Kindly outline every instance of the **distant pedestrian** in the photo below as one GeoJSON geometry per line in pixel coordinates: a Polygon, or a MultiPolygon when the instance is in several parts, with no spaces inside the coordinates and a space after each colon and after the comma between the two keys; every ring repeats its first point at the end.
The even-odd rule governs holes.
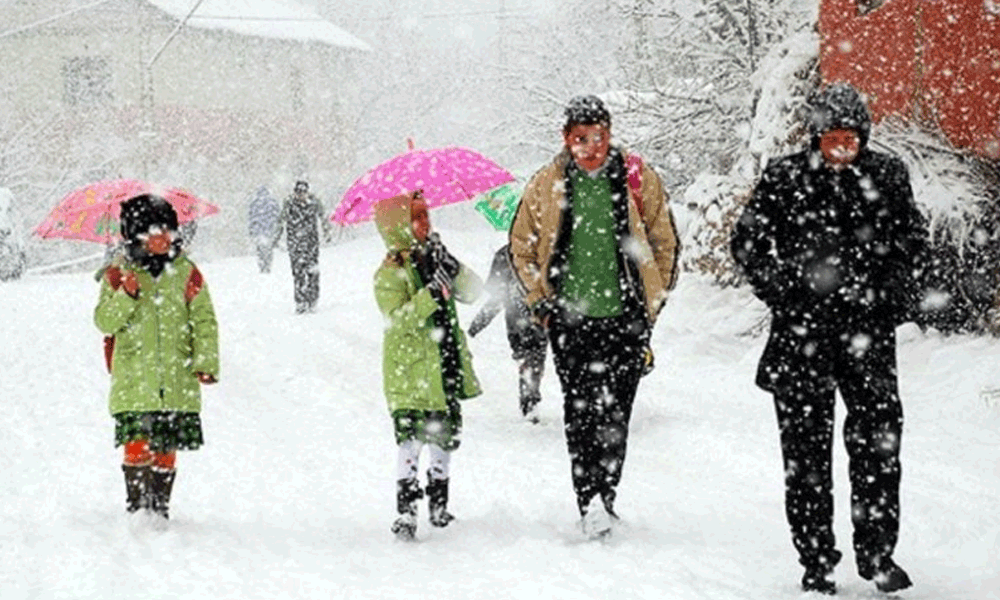
{"type": "Polygon", "coordinates": [[[854,551],[858,574],[886,593],[910,587],[909,575],[892,560],[899,529],[900,444],[904,417],[898,389],[895,327],[916,316],[919,272],[927,256],[927,234],[922,216],[915,205],[908,172],[901,159],[868,148],[871,121],[865,102],[852,86],[836,83],[821,90],[811,102],[810,148],[769,162],[732,234],[731,252],[752,285],[755,295],[768,305],[772,315],[770,334],[757,370],[756,384],[774,395],[784,465],[786,515],[804,572],[802,590],[836,594],[833,572],[842,555],[835,547],[832,465],[835,395],[838,390],[847,410],[843,436],[849,458],[854,551]]]}
{"type": "Polygon", "coordinates": [[[461,400],[478,396],[481,391],[464,334],[459,326],[455,301],[473,302],[481,292],[482,283],[478,276],[449,253],[435,233],[431,233],[426,203],[417,192],[380,201],[375,208],[377,227],[389,250],[374,277],[374,291],[378,306],[386,320],[383,343],[383,387],[393,424],[397,449],[397,510],[399,514],[391,529],[400,540],[412,540],[416,532],[417,501],[424,495],[418,480],[419,458],[425,444],[430,454],[426,488],[430,522],[434,527],[445,527],[455,518],[447,509],[449,500],[450,456],[460,445],[462,426],[461,400]]]}
{"type": "Polygon", "coordinates": [[[564,397],[564,425],[574,489],[584,534],[591,538],[608,535],[617,519],[614,504],[624,464],[632,408],[639,381],[645,371],[650,332],[676,278],[678,245],[672,216],[659,175],[646,165],[636,170],[644,207],[638,205],[639,196],[629,187],[628,164],[634,161],[623,150],[611,144],[611,115],[596,95],[572,98],[565,109],[562,152],[532,177],[526,187],[510,231],[511,256],[516,274],[527,291],[525,300],[537,322],[546,328],[564,397]]]}
{"type": "Polygon", "coordinates": [[[508,244],[503,246],[495,253],[486,285],[488,300],[469,324],[468,333],[472,338],[488,326],[500,311],[504,310],[508,343],[512,351],[512,357],[518,366],[519,378],[519,406],[521,413],[527,420],[537,423],[538,419],[536,408],[541,400],[540,384],[544,371],[547,341],[545,330],[533,318],[524,300],[525,292],[513,271],[508,244]]]}
{"type": "Polygon", "coordinates": [[[325,238],[330,238],[330,225],[325,216],[325,210],[317,197],[309,192],[309,183],[300,180],[296,182],[293,193],[284,201],[272,244],[276,244],[283,232],[287,232],[287,245],[293,278],[295,307],[298,314],[314,311],[319,297],[319,263],[320,229],[322,228],[325,238]]]}
{"type": "Polygon", "coordinates": [[[254,246],[260,273],[270,273],[274,246],[273,241],[276,235],[276,230],[281,212],[281,208],[278,202],[266,186],[260,186],[250,197],[248,203],[248,234],[254,246]]]}
{"type": "Polygon", "coordinates": [[[124,239],[123,249],[101,273],[101,291],[94,315],[95,326],[108,337],[106,348],[111,378],[109,409],[115,420],[115,445],[124,445],[123,469],[126,489],[126,510],[130,513],[144,511],[164,520],[168,518],[170,498],[176,475],[176,451],[197,449],[203,444],[200,385],[216,383],[219,373],[218,327],[207,285],[196,265],[183,253],[175,209],[162,197],[144,194],[122,203],[120,228],[124,239]]]}

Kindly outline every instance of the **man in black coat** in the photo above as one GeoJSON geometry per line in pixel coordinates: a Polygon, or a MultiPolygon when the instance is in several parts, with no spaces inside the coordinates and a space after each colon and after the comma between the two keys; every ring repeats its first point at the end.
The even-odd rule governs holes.
{"type": "Polygon", "coordinates": [[[771,332],[758,367],[756,384],[773,394],[779,424],[786,483],[786,514],[804,571],[802,589],[832,594],[837,590],[831,575],[842,554],[835,549],[831,468],[835,394],[838,389],[847,409],[843,435],[849,458],[854,551],[859,574],[886,593],[911,586],[910,578],[892,559],[899,528],[900,443],[903,421],[897,378],[895,327],[914,318],[920,297],[917,282],[927,254],[927,235],[923,218],[915,205],[906,167],[897,157],[872,151],[867,146],[872,119],[859,93],[847,84],[834,84],[820,91],[811,103],[811,148],[769,162],[734,230],[730,249],[756,293],[772,312],[771,332]]]}

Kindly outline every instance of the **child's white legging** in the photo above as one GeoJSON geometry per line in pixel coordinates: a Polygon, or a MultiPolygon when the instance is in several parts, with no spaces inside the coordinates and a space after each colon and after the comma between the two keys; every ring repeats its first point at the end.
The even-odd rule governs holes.
{"type": "MultiPolygon", "coordinates": [[[[416,440],[408,440],[398,445],[397,479],[413,479],[417,477],[419,466],[419,457],[424,444],[416,440]]],[[[430,478],[438,480],[448,479],[449,473],[450,452],[444,450],[436,444],[427,444],[430,458],[429,473],[430,478]]]]}

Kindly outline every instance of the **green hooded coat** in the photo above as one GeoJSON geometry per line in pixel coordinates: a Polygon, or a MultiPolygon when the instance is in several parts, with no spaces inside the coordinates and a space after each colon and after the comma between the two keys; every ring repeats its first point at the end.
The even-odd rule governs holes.
{"type": "MultiPolygon", "coordinates": [[[[409,197],[403,196],[381,202],[376,215],[376,223],[390,253],[374,275],[374,294],[379,308],[386,320],[383,341],[383,385],[390,413],[400,410],[445,411],[447,406],[442,373],[441,351],[432,316],[439,308],[437,301],[425,287],[414,265],[410,249],[417,243],[412,232],[409,197]]],[[[472,356],[464,333],[458,325],[455,300],[471,304],[477,299],[482,289],[482,280],[465,265],[461,265],[459,273],[453,283],[452,296],[446,303],[459,353],[462,384],[456,399],[467,399],[480,395],[481,388],[472,366],[472,356]]]]}
{"type": "Polygon", "coordinates": [[[200,383],[195,374],[200,371],[219,379],[218,327],[209,291],[193,263],[182,255],[170,262],[156,280],[138,265],[119,259],[102,273],[100,294],[93,321],[101,332],[115,337],[112,361],[109,407],[111,413],[164,411],[201,412],[200,383]],[[120,286],[113,286],[111,282],[125,271],[134,272],[139,284],[138,298],[133,298],[120,286]]]}

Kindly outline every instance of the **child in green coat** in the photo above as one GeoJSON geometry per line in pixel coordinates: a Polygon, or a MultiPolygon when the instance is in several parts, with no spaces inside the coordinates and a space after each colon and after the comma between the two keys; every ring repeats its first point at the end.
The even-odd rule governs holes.
{"type": "Polygon", "coordinates": [[[458,324],[455,301],[473,303],[482,291],[482,282],[477,275],[454,258],[430,229],[426,203],[418,192],[383,200],[376,205],[376,224],[389,252],[374,276],[374,290],[377,303],[386,320],[383,345],[383,384],[398,448],[397,477],[397,509],[399,516],[391,528],[398,539],[413,540],[416,530],[417,501],[424,493],[417,479],[421,449],[427,444],[430,457],[426,488],[430,521],[433,526],[445,528],[454,517],[447,511],[450,454],[459,447],[462,419],[459,401],[479,395],[481,391],[464,334],[458,324]]]}
{"type": "Polygon", "coordinates": [[[175,477],[176,450],[194,450],[202,445],[200,385],[215,383],[219,375],[218,327],[208,288],[198,268],[182,253],[176,212],[164,198],[145,193],[122,202],[120,227],[124,240],[122,253],[100,272],[101,290],[94,318],[97,328],[106,335],[111,381],[109,408],[115,420],[115,445],[124,445],[123,469],[128,513],[144,510],[164,520],[168,518],[169,502],[175,477]]]}

